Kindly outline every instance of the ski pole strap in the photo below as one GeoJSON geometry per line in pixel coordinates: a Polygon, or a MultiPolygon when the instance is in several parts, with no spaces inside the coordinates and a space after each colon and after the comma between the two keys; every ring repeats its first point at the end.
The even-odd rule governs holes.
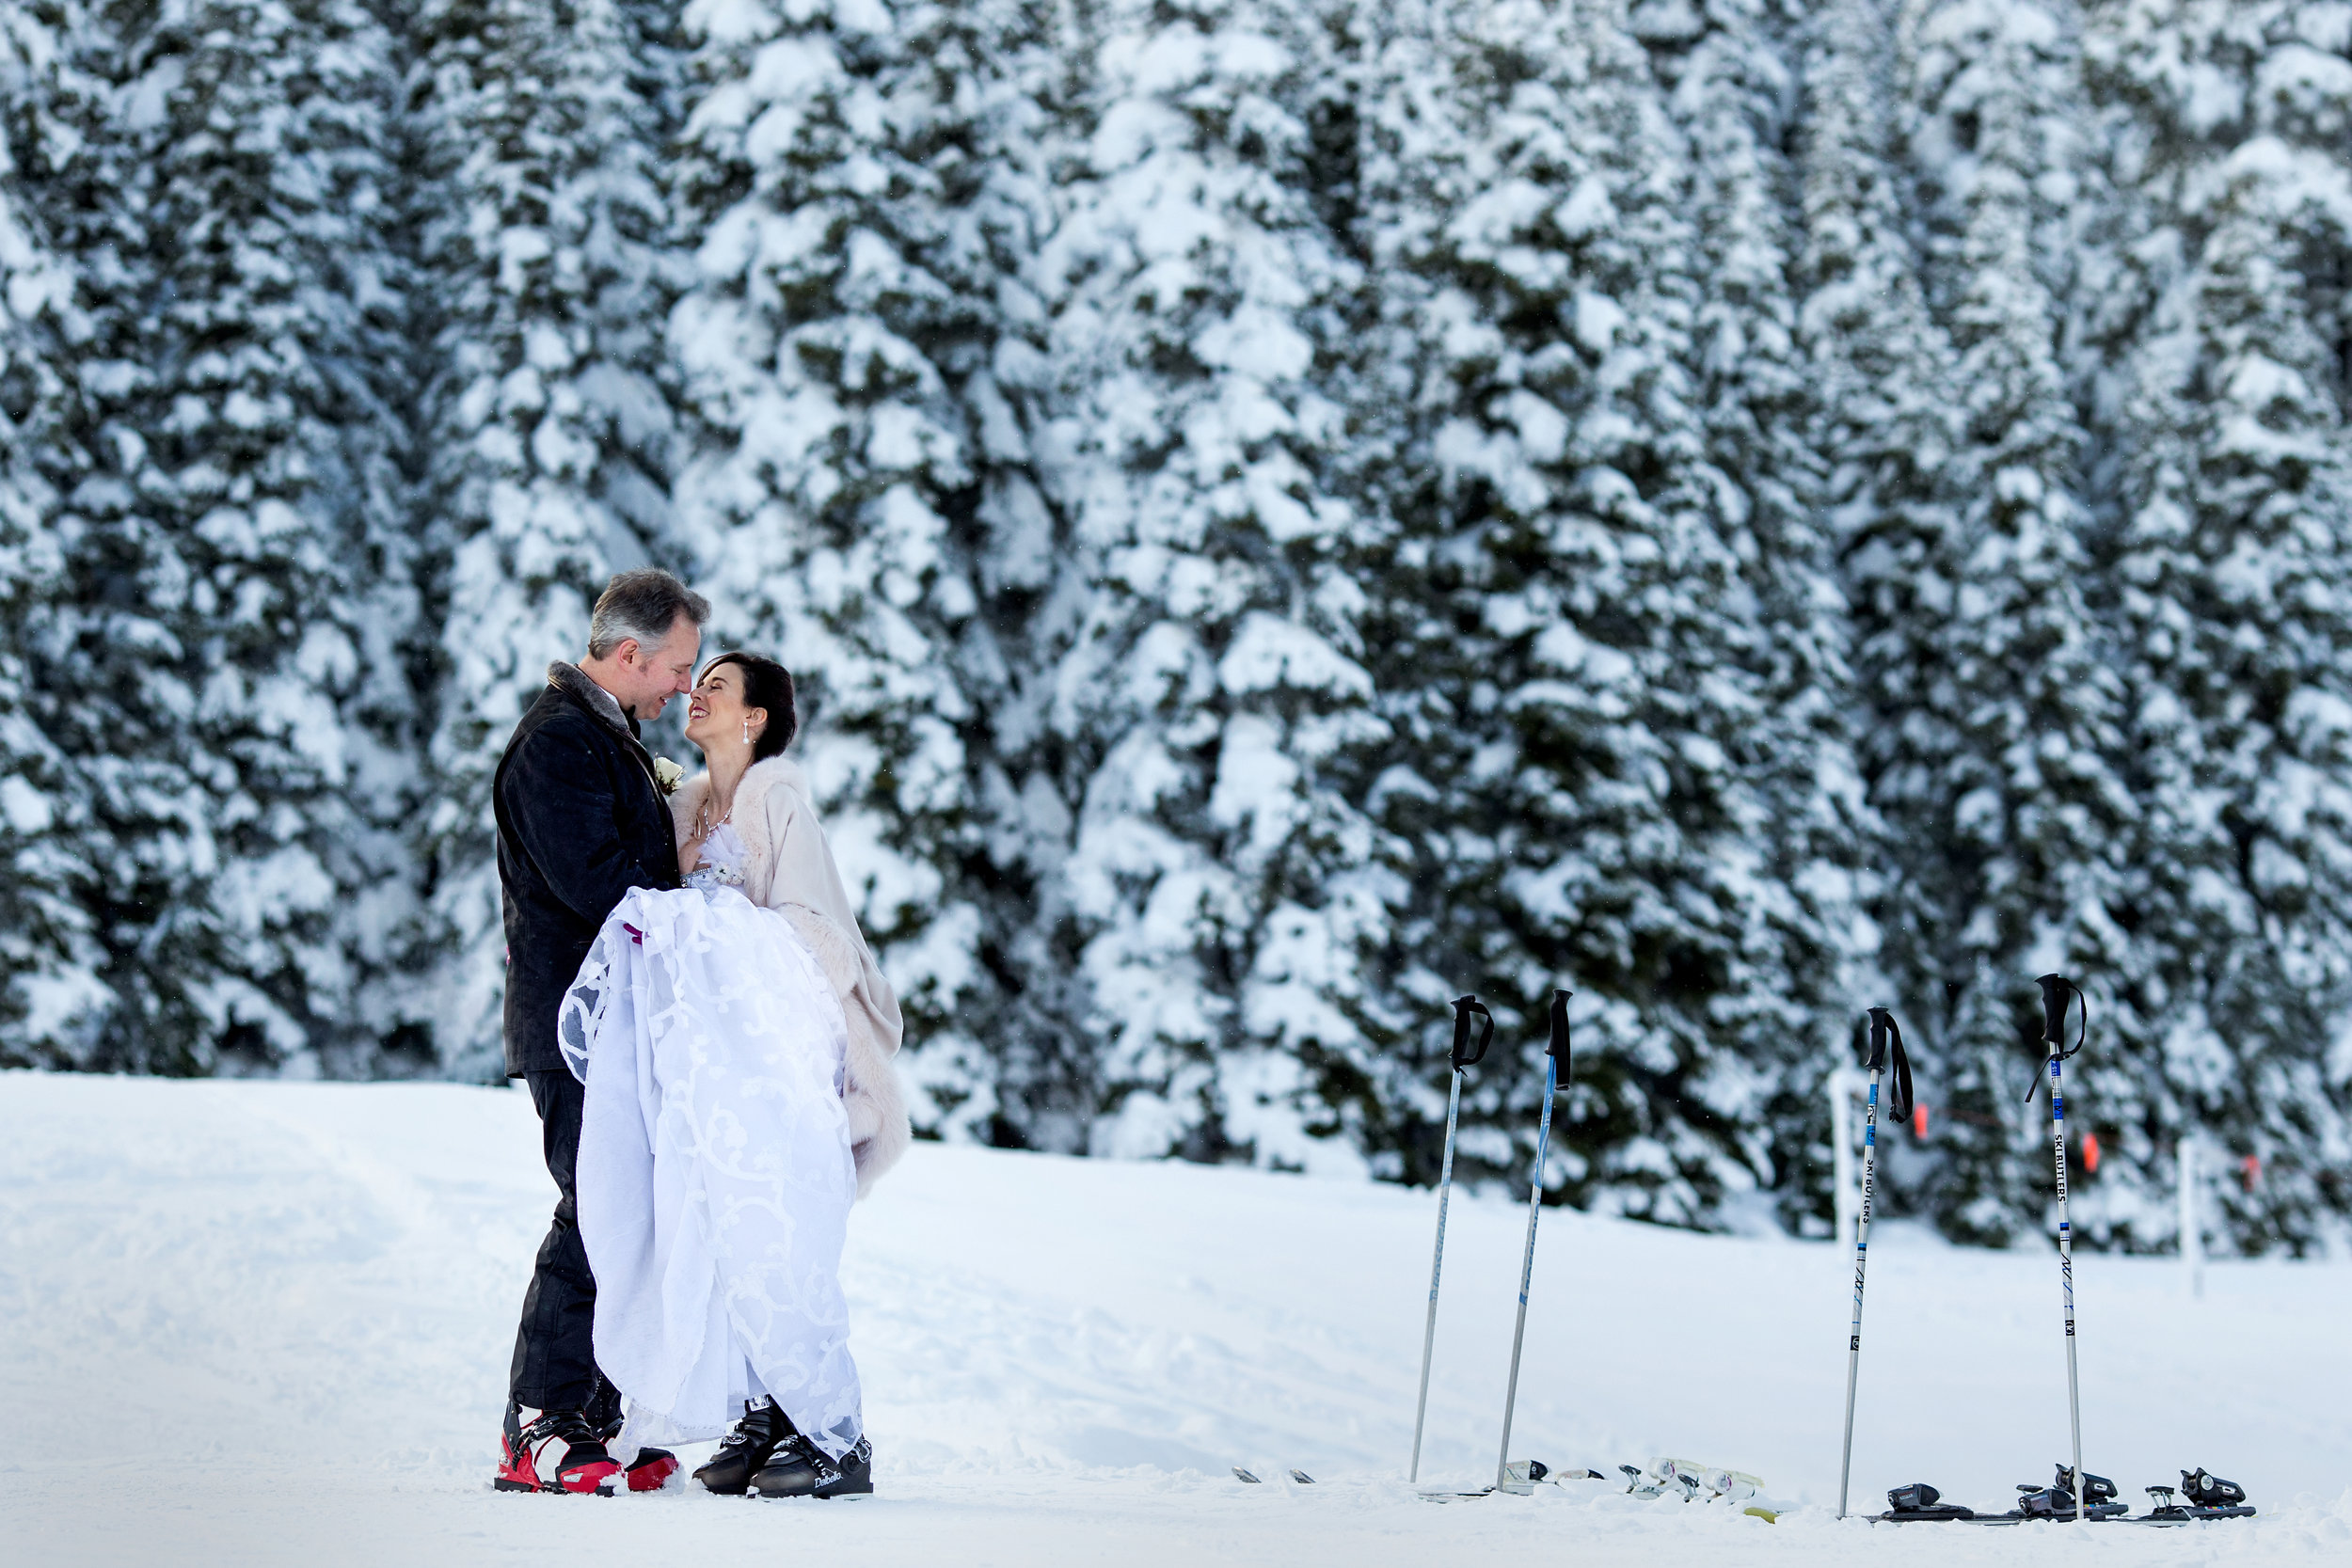
{"type": "Polygon", "coordinates": [[[2038,978],[2044,1012],[2043,1042],[2048,1051],[2024,1099],[2030,1101],[2051,1061],[2065,1061],[2079,1053],[2087,1037],[2088,999],[2072,980],[2053,973],[2038,978]],[[2078,1037],[2071,1048],[2064,1044],[2064,1022],[2070,1000],[2079,1003],[2078,1037]]]}
{"type": "Polygon", "coordinates": [[[1908,1120],[1913,1115],[1915,1098],[1912,1072],[1902,1042],[1899,1024],[1886,1007],[1867,1008],[1870,1023],[1867,1069],[1874,1072],[1890,1070],[1888,1111],[1893,1121],[1908,1120]]]}
{"type": "Polygon", "coordinates": [[[1494,1028],[1492,1016],[1472,993],[1454,1000],[1454,1026],[1451,1053],[1451,1067],[1457,1071],[1481,1061],[1490,1042],[1494,1028]],[[1473,1047],[1471,1041],[1471,1020],[1473,1015],[1484,1022],[1478,1034],[1473,1047]]]}
{"type": "Polygon", "coordinates": [[[1554,989],[1549,1011],[1549,1041],[1546,1053],[1559,1064],[1558,1082],[1565,1086],[1569,1075],[1571,1059],[1570,1027],[1566,1007],[1574,992],[1564,989],[1554,989]]]}

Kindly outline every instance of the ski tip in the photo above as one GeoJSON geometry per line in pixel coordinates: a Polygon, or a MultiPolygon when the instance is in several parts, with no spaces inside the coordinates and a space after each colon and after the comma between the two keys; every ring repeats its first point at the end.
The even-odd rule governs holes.
{"type": "Polygon", "coordinates": [[[1233,1466],[1232,1472],[1240,1481],[1249,1484],[1262,1484],[1261,1479],[1249,1471],[1240,1466],[1233,1466]]]}
{"type": "Polygon", "coordinates": [[[1314,1479],[1300,1469],[1293,1468],[1287,1472],[1292,1481],[1302,1485],[1311,1485],[1315,1483],[1314,1479]]]}

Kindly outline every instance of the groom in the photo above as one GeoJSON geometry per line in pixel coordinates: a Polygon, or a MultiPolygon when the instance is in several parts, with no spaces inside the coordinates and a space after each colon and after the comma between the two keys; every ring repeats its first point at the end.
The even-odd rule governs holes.
{"type": "MultiPolygon", "coordinates": [[[[618,1396],[596,1368],[592,1339],[596,1286],[576,1224],[574,1173],[585,1093],[562,1058],[556,1038],[560,1005],[606,917],[631,887],[675,888],[680,882],[672,819],[637,727],[690,688],[709,604],[664,571],[642,568],[613,577],[595,606],[584,659],[549,666],[547,686],[516,728],[495,775],[493,794],[508,962],[504,1017],[505,1072],[526,1081],[543,1126],[543,1153],[561,1195],[526,1295],[513,1357],[499,1490],[595,1492],[620,1469],[604,1446],[619,1428],[618,1396]]],[[[660,1449],[645,1449],[627,1477],[633,1490],[658,1488],[678,1464],[660,1449]]]]}

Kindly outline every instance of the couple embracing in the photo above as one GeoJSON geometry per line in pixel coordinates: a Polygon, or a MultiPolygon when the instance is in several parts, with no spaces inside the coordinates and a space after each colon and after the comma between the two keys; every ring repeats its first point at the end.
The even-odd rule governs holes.
{"type": "Polygon", "coordinates": [[[898,1003],[866,942],[799,768],[784,755],[798,728],[791,676],[753,653],[723,653],[696,670],[708,604],[666,573],[648,569],[615,576],[596,605],[583,660],[554,665],[501,758],[493,790],[508,954],[506,1072],[528,1082],[560,1199],[526,1296],[513,1360],[497,1488],[568,1492],[658,1489],[680,1465],[664,1446],[726,1435],[694,1478],[712,1492],[822,1497],[871,1492],[871,1460],[838,1271],[850,1203],[904,1152],[911,1131],[891,1059],[903,1033],[898,1003]],[[638,728],[681,693],[707,771],[692,780],[644,750],[638,728]]]}

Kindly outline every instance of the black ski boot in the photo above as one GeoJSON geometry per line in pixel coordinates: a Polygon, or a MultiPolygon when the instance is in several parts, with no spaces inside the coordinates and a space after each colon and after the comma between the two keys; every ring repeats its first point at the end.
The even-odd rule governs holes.
{"type": "Polygon", "coordinates": [[[820,1498],[872,1494],[870,1443],[862,1437],[850,1454],[835,1462],[807,1437],[795,1433],[779,1445],[769,1464],[752,1478],[752,1487],[763,1498],[811,1497],[820,1498]]]}
{"type": "Polygon", "coordinates": [[[501,1462],[493,1485],[500,1491],[553,1492],[592,1495],[601,1493],[620,1470],[584,1414],[578,1409],[539,1412],[526,1424],[520,1405],[510,1402],[503,1424],[501,1462]]]}
{"type": "Polygon", "coordinates": [[[694,1480],[714,1494],[743,1496],[755,1476],[762,1472],[780,1443],[795,1434],[793,1426],[771,1398],[745,1403],[743,1417],[723,1441],[719,1452],[694,1472],[694,1480]]]}

